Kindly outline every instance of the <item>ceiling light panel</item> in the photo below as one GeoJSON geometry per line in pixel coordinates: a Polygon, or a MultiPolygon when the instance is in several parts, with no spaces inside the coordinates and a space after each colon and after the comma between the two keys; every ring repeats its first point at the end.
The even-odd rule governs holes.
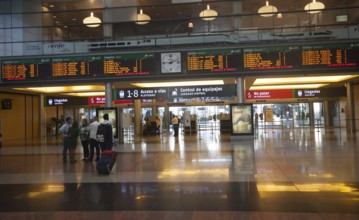
{"type": "Polygon", "coordinates": [[[132,85],[139,87],[145,88],[164,87],[169,87],[188,86],[192,86],[211,85],[222,85],[224,84],[223,80],[209,80],[205,81],[193,81],[167,82],[149,83],[132,83],[132,85]]]}
{"type": "Polygon", "coordinates": [[[256,79],[253,85],[273,85],[284,84],[297,83],[295,84],[302,83],[308,83],[329,82],[338,82],[350,79],[358,76],[354,75],[336,75],[334,76],[325,76],[305,77],[294,77],[274,78],[262,78],[256,79]]]}
{"type": "Polygon", "coordinates": [[[271,85],[255,86],[251,86],[249,90],[272,90],[289,89],[313,89],[322,87],[327,85],[329,84],[292,84],[290,85],[271,85]]]}

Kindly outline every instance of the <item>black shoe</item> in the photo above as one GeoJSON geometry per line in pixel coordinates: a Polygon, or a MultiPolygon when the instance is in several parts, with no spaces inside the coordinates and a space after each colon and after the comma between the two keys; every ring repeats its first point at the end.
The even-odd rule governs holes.
{"type": "Polygon", "coordinates": [[[98,157],[95,159],[96,163],[99,159],[99,157],[98,157]]]}

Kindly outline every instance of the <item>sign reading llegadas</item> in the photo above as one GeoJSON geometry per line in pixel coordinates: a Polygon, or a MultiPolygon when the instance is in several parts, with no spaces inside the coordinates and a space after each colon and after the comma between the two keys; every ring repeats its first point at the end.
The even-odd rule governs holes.
{"type": "Polygon", "coordinates": [[[246,93],[246,99],[249,100],[259,100],[270,99],[301,98],[305,98],[328,97],[342,97],[346,96],[346,91],[344,87],[339,87],[341,88],[331,88],[309,89],[299,89],[271,90],[247,90],[246,93]]]}

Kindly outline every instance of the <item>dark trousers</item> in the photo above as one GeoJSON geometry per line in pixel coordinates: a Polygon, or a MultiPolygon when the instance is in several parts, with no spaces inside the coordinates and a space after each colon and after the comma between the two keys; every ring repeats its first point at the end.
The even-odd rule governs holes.
{"type": "Polygon", "coordinates": [[[100,148],[97,140],[95,139],[90,139],[90,155],[89,159],[92,160],[94,156],[94,152],[96,148],[96,158],[99,158],[100,156],[100,148]]]}
{"type": "Polygon", "coordinates": [[[177,124],[173,124],[174,134],[174,136],[178,136],[179,129],[179,125],[177,124]]]}
{"type": "Polygon", "coordinates": [[[67,159],[67,153],[69,150],[69,144],[68,137],[64,137],[63,140],[63,160],[66,161],[67,159]]]}
{"type": "Polygon", "coordinates": [[[111,145],[107,143],[101,143],[100,145],[99,143],[101,150],[101,151],[110,150],[112,149],[112,145],[111,145]]]}
{"type": "Polygon", "coordinates": [[[81,143],[82,143],[84,158],[89,158],[89,153],[90,155],[89,148],[89,140],[82,140],[81,143]]]}

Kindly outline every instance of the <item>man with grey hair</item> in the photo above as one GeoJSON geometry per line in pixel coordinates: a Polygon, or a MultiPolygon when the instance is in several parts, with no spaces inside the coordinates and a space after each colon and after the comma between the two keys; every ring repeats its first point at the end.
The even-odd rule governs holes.
{"type": "Polygon", "coordinates": [[[90,148],[90,155],[87,161],[92,161],[94,156],[94,152],[96,148],[96,157],[95,161],[99,161],[98,160],[100,156],[100,149],[99,144],[97,140],[97,131],[99,124],[97,116],[95,116],[92,118],[92,122],[89,126],[89,130],[90,148]]]}
{"type": "Polygon", "coordinates": [[[63,162],[67,162],[67,153],[69,150],[69,137],[68,133],[70,126],[71,128],[72,123],[72,119],[71,117],[67,117],[64,124],[63,124],[59,130],[62,135],[63,141],[63,162]]]}

